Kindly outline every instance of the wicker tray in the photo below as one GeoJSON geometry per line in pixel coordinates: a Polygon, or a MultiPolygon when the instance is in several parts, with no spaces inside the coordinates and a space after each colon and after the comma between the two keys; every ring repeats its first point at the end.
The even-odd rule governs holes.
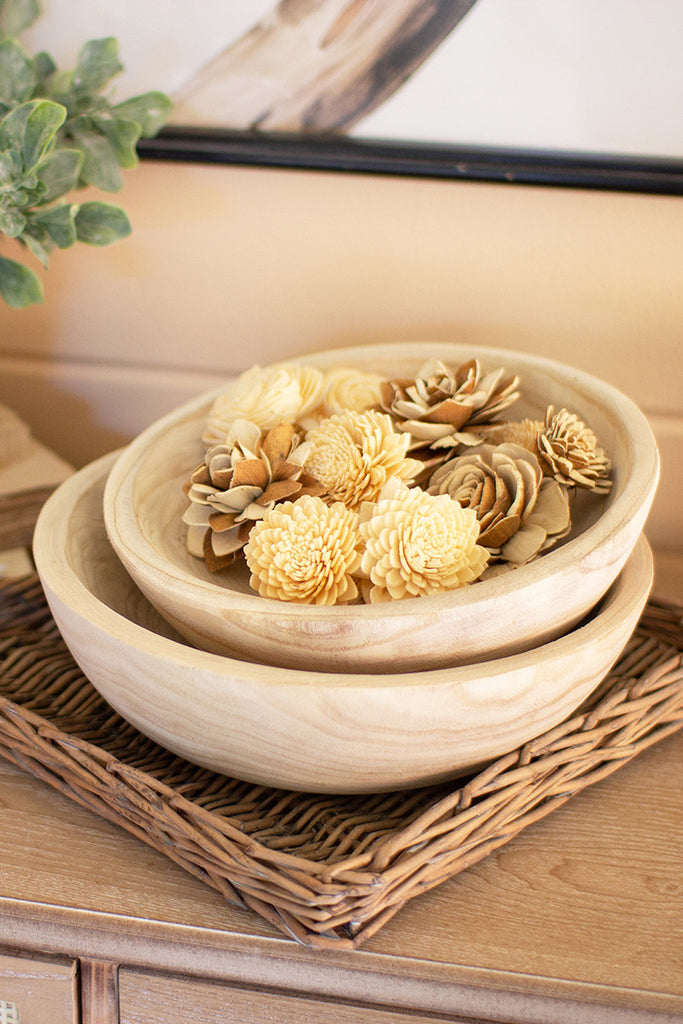
{"type": "Polygon", "coordinates": [[[650,602],[620,661],[586,703],[571,719],[465,780],[436,787],[372,796],[332,797],[280,791],[236,781],[193,766],[145,738],[109,707],[75,665],[51,617],[36,574],[0,587],[0,754],[152,846],[234,902],[252,909],[286,934],[307,945],[357,947],[384,924],[407,901],[475,863],[584,788],[601,779],[683,724],[683,610],[650,602]]]}

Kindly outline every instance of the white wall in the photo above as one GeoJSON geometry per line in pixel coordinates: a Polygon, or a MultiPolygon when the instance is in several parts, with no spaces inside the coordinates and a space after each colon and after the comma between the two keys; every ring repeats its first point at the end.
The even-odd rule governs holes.
{"type": "Polygon", "coordinates": [[[146,162],[128,175],[121,199],[135,225],[133,237],[106,250],[79,247],[53,256],[43,307],[18,312],[0,306],[0,401],[15,408],[32,424],[36,436],[77,466],[123,443],[158,416],[191,395],[249,366],[320,348],[397,339],[448,339],[522,349],[557,358],[607,379],[633,397],[649,415],[662,449],[665,472],[648,530],[658,545],[682,549],[683,321],[683,202],[673,197],[353,175],[146,162]]]}

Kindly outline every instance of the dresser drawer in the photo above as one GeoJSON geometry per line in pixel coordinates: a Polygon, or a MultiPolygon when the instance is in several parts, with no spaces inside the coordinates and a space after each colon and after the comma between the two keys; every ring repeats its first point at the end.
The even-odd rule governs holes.
{"type": "Polygon", "coordinates": [[[54,962],[3,954],[0,958],[0,1020],[15,1024],[78,1024],[77,966],[75,962],[54,962]]]}
{"type": "Polygon", "coordinates": [[[201,1024],[302,1024],[309,1021],[318,1024],[458,1024],[460,1017],[427,1016],[398,1008],[385,1010],[294,994],[239,988],[210,981],[156,975],[121,969],[119,976],[120,1024],[186,1024],[191,1021],[201,1024]]]}

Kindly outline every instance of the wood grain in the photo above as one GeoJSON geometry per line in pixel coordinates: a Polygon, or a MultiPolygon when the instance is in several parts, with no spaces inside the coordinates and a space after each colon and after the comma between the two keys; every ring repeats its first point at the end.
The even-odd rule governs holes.
{"type": "Polygon", "coordinates": [[[560,545],[516,571],[442,594],[378,605],[315,607],[260,598],[250,590],[247,569],[241,561],[215,575],[187,552],[182,514],[188,504],[181,488],[205,452],[200,439],[211,396],[201,395],[144,430],[120,456],[107,481],[103,506],[108,536],[131,576],[171,624],[194,645],[217,654],[300,670],[329,671],[331,649],[336,671],[355,673],[413,672],[470,663],[530,650],[569,631],[593,607],[617,576],[642,529],[657,487],[659,463],[654,437],[644,416],[630,400],[599,380],[526,353],[424,343],[368,346],[312,354],[296,359],[323,369],[349,365],[389,376],[412,377],[425,359],[434,356],[455,367],[476,355],[487,372],[501,367],[520,376],[523,399],[515,405],[514,417],[542,418],[547,404],[571,409],[591,426],[612,459],[614,487],[607,499],[574,502],[572,532],[560,545]]]}
{"type": "Polygon", "coordinates": [[[77,989],[77,971],[75,962],[62,963],[19,956],[0,954],[0,1006],[6,1002],[7,1019],[22,1024],[79,1024],[79,1005],[77,989]]]}
{"type": "Polygon", "coordinates": [[[85,958],[80,961],[81,1024],[119,1024],[119,1008],[118,965],[114,962],[85,958]]]}
{"type": "Polygon", "coordinates": [[[359,951],[312,952],[281,938],[264,922],[232,905],[158,854],[11,765],[0,763],[0,936],[16,945],[109,958],[131,966],[251,987],[273,987],[296,993],[433,1012],[511,1021],[580,1022],[669,1022],[683,1012],[683,990],[679,954],[683,936],[679,868],[683,852],[683,792],[673,782],[683,770],[683,740],[673,736],[525,832],[495,854],[407,906],[359,951]]]}
{"type": "Polygon", "coordinates": [[[44,508],[35,532],[34,555],[55,619],[81,668],[110,704],[147,735],[189,760],[240,779],[283,788],[319,792],[369,792],[439,781],[513,749],[567,717],[605,675],[634,629],[652,583],[652,560],[643,540],[597,614],[572,634],[527,654],[470,666],[383,676],[304,672],[247,663],[187,647],[171,639],[166,625],[160,624],[115,557],[105,536],[100,513],[102,488],[113,459],[108,456],[67,481],[44,508]]]}
{"type": "Polygon", "coordinates": [[[348,128],[390,96],[467,14],[477,0],[282,0],[263,21],[217,56],[174,96],[174,119],[175,124],[212,123],[235,129],[331,131],[348,128]]]}
{"type": "Polygon", "coordinates": [[[301,1024],[305,1021],[314,1021],[318,1024],[448,1024],[477,1024],[460,1017],[420,1014],[398,1009],[379,1009],[366,1005],[351,1005],[338,1000],[325,1000],[269,991],[242,989],[184,978],[172,978],[124,970],[121,976],[121,1024],[177,1024],[197,1020],[207,1024],[264,1024],[301,1024]]]}

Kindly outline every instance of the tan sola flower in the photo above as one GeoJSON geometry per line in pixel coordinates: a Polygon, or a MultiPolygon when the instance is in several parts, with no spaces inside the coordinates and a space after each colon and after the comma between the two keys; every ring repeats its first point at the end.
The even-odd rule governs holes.
{"type": "Polygon", "coordinates": [[[361,574],[370,582],[361,584],[364,598],[372,604],[432,594],[457,588],[476,580],[485,570],[489,557],[487,550],[478,545],[479,524],[473,511],[462,507],[445,495],[431,495],[418,488],[410,488],[398,484],[388,489],[390,495],[361,510],[360,534],[365,544],[361,565],[361,574]]]}
{"type": "Polygon", "coordinates": [[[239,376],[225,391],[215,398],[209,411],[202,437],[205,444],[223,443],[232,423],[237,419],[247,420],[255,424],[262,430],[271,429],[283,422],[297,422],[319,404],[323,393],[323,373],[315,367],[283,364],[263,368],[254,366],[239,376]]]}
{"type": "Polygon", "coordinates": [[[320,494],[324,490],[303,469],[309,446],[300,443],[300,436],[291,424],[282,424],[263,434],[259,427],[249,421],[237,420],[231,427],[224,444],[211,447],[184,487],[190,503],[182,518],[187,528],[187,548],[193,556],[203,558],[210,571],[217,571],[230,564],[245,545],[254,522],[260,519],[278,502],[305,494],[320,494]]]}
{"type": "Polygon", "coordinates": [[[556,413],[552,405],[546,409],[544,426],[538,437],[538,449],[540,461],[544,471],[566,486],[576,486],[590,490],[597,494],[609,493],[612,484],[609,478],[611,464],[603,449],[599,446],[594,433],[574,414],[563,408],[556,413]]]}
{"type": "Polygon", "coordinates": [[[390,416],[373,410],[361,413],[349,411],[331,416],[306,434],[306,441],[311,447],[307,460],[307,469],[320,483],[330,500],[340,501],[350,508],[357,509],[363,501],[374,501],[387,480],[395,477],[404,481],[410,481],[422,465],[406,456],[410,436],[395,432],[390,416]]]}
{"type": "Polygon", "coordinates": [[[430,479],[429,493],[447,494],[465,508],[469,508],[476,514],[480,527],[479,543],[490,551],[492,557],[516,564],[526,563],[570,532],[571,521],[567,491],[555,480],[544,476],[537,457],[521,445],[506,443],[498,446],[481,445],[447,462],[437,469],[430,479]]]}
{"type": "Polygon", "coordinates": [[[430,359],[422,366],[414,380],[397,379],[383,383],[382,394],[382,405],[397,421],[399,428],[411,434],[411,450],[427,446],[432,449],[451,448],[458,444],[477,444],[480,438],[469,429],[493,422],[499,413],[508,407],[519,397],[517,376],[507,376],[503,368],[483,375],[478,360],[472,358],[453,371],[438,359],[430,359]]]}
{"type": "Polygon", "coordinates": [[[255,524],[245,548],[245,557],[251,573],[250,584],[261,596],[284,601],[320,605],[348,604],[359,596],[353,577],[360,563],[358,515],[339,502],[328,506],[320,497],[304,496],[293,502],[285,502],[272,508],[261,521],[255,524]]]}

